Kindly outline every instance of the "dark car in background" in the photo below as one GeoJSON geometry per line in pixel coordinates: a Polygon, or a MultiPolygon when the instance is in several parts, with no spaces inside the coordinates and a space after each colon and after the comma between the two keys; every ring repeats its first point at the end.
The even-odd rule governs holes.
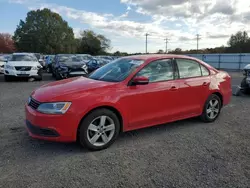
{"type": "Polygon", "coordinates": [[[94,58],[90,55],[88,54],[76,54],[77,57],[81,58],[82,61],[87,63],[88,62],[92,59],[94,58]]]}
{"type": "Polygon", "coordinates": [[[91,59],[88,63],[87,61],[88,71],[90,73],[107,64],[108,62],[104,60],[100,59],[92,58],[94,59],[91,59]]]}
{"type": "Polygon", "coordinates": [[[52,73],[54,77],[58,80],[67,78],[71,77],[80,76],[86,76],[88,73],[88,68],[85,61],[82,60],[82,58],[74,54],[59,54],[57,55],[56,55],[53,63],[52,64],[52,73]]]}

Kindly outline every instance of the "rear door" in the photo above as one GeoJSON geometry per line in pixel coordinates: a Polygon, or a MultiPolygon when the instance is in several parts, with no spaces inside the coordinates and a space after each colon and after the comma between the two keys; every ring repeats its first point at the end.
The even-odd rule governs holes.
{"type": "Polygon", "coordinates": [[[195,60],[185,59],[175,59],[175,61],[178,71],[179,75],[177,81],[179,85],[180,107],[180,111],[179,113],[181,117],[186,117],[194,115],[199,115],[202,111],[204,105],[209,93],[210,78],[208,69],[195,60]]]}

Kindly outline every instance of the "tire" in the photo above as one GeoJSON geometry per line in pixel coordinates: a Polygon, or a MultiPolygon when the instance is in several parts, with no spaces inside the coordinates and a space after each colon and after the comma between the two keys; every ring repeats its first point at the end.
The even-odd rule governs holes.
{"type": "Polygon", "coordinates": [[[12,78],[10,76],[6,75],[4,75],[4,79],[7,83],[8,82],[12,81],[12,78]]]}
{"type": "Polygon", "coordinates": [[[48,65],[46,69],[47,74],[48,73],[52,73],[52,70],[50,65],[48,65]]]}
{"type": "Polygon", "coordinates": [[[41,74],[36,80],[38,81],[42,81],[43,77],[41,74]]]}
{"type": "Polygon", "coordinates": [[[62,78],[57,72],[55,75],[56,80],[61,80],[62,78]]]}
{"type": "Polygon", "coordinates": [[[202,121],[207,123],[214,122],[219,116],[221,111],[222,103],[220,97],[214,94],[212,94],[207,100],[204,106],[203,111],[201,116],[200,116],[202,121]],[[216,106],[212,107],[211,104],[211,100],[213,105],[214,104],[216,106]],[[211,111],[209,110],[214,111],[209,113],[208,111],[211,111]],[[215,102],[216,100],[217,102],[217,103],[215,102]],[[214,116],[211,115],[215,114],[214,115],[214,116]]]}
{"type": "Polygon", "coordinates": [[[52,70],[52,77],[56,78],[55,77],[55,74],[52,70]]]}
{"type": "Polygon", "coordinates": [[[38,72],[38,77],[35,79],[38,81],[42,81],[43,77],[43,70],[41,68],[38,72]]]}
{"type": "Polygon", "coordinates": [[[78,139],[80,143],[82,146],[87,148],[87,149],[96,151],[108,148],[111,144],[113,144],[117,137],[118,137],[120,130],[120,122],[118,118],[115,113],[107,109],[97,109],[86,116],[83,121],[82,121],[78,130],[78,139]],[[101,123],[102,118],[105,123],[101,123]],[[92,138],[93,142],[90,142],[92,138]],[[97,139],[95,142],[93,140],[97,139]],[[107,130],[107,126],[109,130],[107,130]],[[103,138],[105,138],[105,142],[103,138]]]}
{"type": "Polygon", "coordinates": [[[246,81],[246,77],[245,79],[244,77],[241,83],[241,88],[243,88],[242,91],[244,94],[250,94],[250,90],[249,86],[246,81]]]}

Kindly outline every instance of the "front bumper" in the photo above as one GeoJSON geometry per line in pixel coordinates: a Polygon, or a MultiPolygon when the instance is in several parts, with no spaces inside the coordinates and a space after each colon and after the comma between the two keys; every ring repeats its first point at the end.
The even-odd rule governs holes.
{"type": "Polygon", "coordinates": [[[78,125],[80,120],[77,119],[74,113],[71,112],[60,115],[43,114],[35,110],[26,104],[25,106],[26,120],[26,127],[28,132],[31,137],[38,139],[53,141],[62,142],[75,142],[77,138],[77,133],[78,125]]]}
{"type": "Polygon", "coordinates": [[[21,77],[38,77],[39,75],[39,71],[41,70],[37,70],[23,71],[19,71],[11,69],[5,69],[4,74],[8,76],[21,77]]]}
{"type": "Polygon", "coordinates": [[[70,72],[66,71],[64,72],[62,71],[57,73],[63,78],[75,77],[80,76],[85,76],[88,74],[84,71],[74,71],[70,72]]]}
{"type": "Polygon", "coordinates": [[[34,125],[27,120],[26,119],[26,124],[27,128],[31,134],[38,136],[45,137],[58,137],[60,136],[58,132],[52,129],[45,128],[41,128],[37,126],[34,125]]]}

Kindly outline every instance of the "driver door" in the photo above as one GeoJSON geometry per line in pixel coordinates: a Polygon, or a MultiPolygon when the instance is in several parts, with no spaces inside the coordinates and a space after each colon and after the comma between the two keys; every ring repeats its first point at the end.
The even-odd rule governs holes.
{"type": "Polygon", "coordinates": [[[178,101],[177,97],[178,95],[178,86],[174,80],[175,76],[175,72],[173,67],[173,63],[171,59],[164,59],[151,62],[136,74],[136,76],[144,76],[149,78],[149,84],[143,85],[129,86],[127,89],[127,97],[126,104],[128,108],[129,114],[129,123],[130,129],[139,128],[160,124],[173,120],[175,114],[178,110],[178,101]]]}

